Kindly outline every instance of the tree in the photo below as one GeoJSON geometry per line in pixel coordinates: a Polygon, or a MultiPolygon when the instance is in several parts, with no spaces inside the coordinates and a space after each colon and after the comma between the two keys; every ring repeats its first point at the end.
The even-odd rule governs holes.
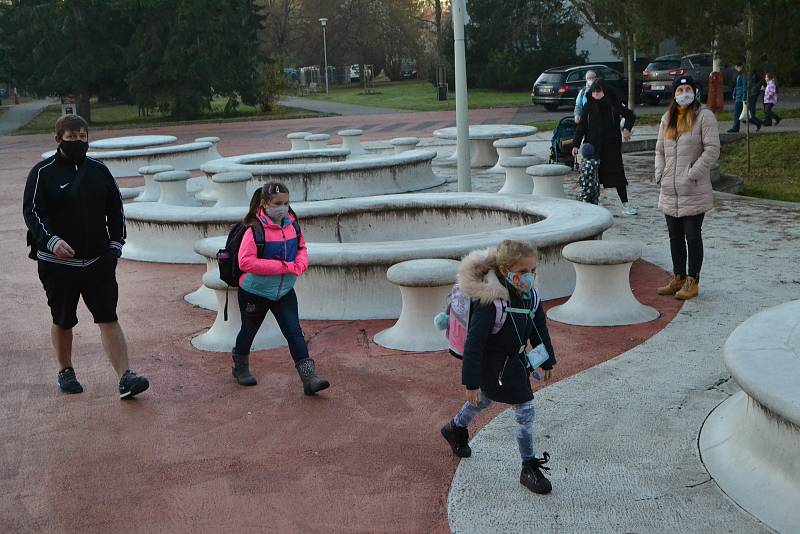
{"type": "Polygon", "coordinates": [[[581,30],[574,12],[558,0],[509,0],[499,3],[492,0],[469,0],[470,23],[467,27],[467,51],[468,77],[470,85],[503,89],[517,89],[530,86],[536,73],[554,65],[575,63],[583,60],[576,52],[575,45],[581,30]]]}
{"type": "Polygon", "coordinates": [[[4,35],[10,44],[8,48],[14,77],[21,89],[40,94],[76,95],[77,112],[90,121],[91,117],[89,100],[92,95],[101,93],[111,98],[120,97],[125,91],[124,83],[125,49],[132,27],[124,7],[127,3],[122,0],[72,0],[68,2],[53,0],[13,0],[5,6],[3,15],[4,35]]]}
{"type": "Polygon", "coordinates": [[[144,110],[156,107],[179,119],[194,118],[208,108],[215,93],[228,98],[227,111],[235,109],[240,100],[250,104],[262,103],[266,95],[259,85],[262,80],[260,72],[264,58],[259,49],[258,34],[261,28],[262,17],[257,6],[250,0],[147,0],[140,2],[139,23],[128,51],[129,72],[126,81],[137,104],[144,110]]]}
{"type": "MultiPolygon", "coordinates": [[[[636,89],[635,68],[633,56],[635,49],[647,49],[657,45],[663,37],[662,29],[668,26],[655,21],[670,21],[670,17],[660,18],[651,16],[655,3],[641,2],[634,0],[570,0],[570,2],[596,32],[609,41],[624,60],[628,87],[627,101],[633,106],[636,100],[636,89]]],[[[671,21],[670,26],[675,24],[671,21]]]]}

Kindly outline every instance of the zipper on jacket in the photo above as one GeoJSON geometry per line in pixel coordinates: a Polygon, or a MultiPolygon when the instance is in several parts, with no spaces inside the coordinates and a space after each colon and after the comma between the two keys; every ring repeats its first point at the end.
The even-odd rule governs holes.
{"type": "Polygon", "coordinates": [[[679,215],[678,199],[677,180],[677,175],[678,153],[678,143],[680,135],[678,135],[675,140],[675,156],[673,185],[675,193],[675,204],[676,208],[675,215],[676,219],[679,215]]]}
{"type": "MultiPolygon", "coordinates": [[[[286,262],[287,256],[286,240],[285,231],[281,225],[282,241],[283,251],[282,256],[282,260],[286,262]]],[[[276,295],[276,299],[279,299],[281,293],[284,280],[285,274],[281,273],[279,284],[276,295]]]]}

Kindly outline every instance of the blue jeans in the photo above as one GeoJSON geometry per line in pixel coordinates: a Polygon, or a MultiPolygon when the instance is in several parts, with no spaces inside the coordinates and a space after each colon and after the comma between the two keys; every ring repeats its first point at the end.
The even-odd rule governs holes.
{"type": "MultiPolygon", "coordinates": [[[[533,441],[534,417],[535,412],[533,400],[524,403],[512,405],[517,423],[516,433],[516,437],[521,457],[524,460],[533,459],[536,455],[533,441]]],[[[453,420],[455,426],[463,428],[467,427],[479,413],[489,407],[493,403],[480,391],[477,406],[471,404],[466,402],[453,420]]]]}
{"type": "Polygon", "coordinates": [[[293,289],[277,301],[272,300],[247,292],[239,287],[238,296],[242,326],[233,349],[234,353],[241,356],[248,355],[255,337],[268,312],[272,311],[283,335],[287,340],[290,353],[295,363],[309,357],[308,348],[299,321],[297,297],[293,289]]]}
{"type": "Polygon", "coordinates": [[[733,117],[733,125],[730,131],[738,132],[740,129],[740,122],[739,118],[743,110],[743,101],[736,100],[734,104],[733,117]]]}

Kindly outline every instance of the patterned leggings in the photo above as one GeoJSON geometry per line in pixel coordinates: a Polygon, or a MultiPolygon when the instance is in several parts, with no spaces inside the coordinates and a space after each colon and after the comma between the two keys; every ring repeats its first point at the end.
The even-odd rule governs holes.
{"type": "MultiPolygon", "coordinates": [[[[516,437],[521,456],[523,460],[528,460],[534,458],[536,454],[533,442],[534,415],[535,413],[533,400],[524,403],[512,405],[517,423],[516,433],[516,437]]],[[[464,428],[468,426],[480,412],[489,407],[493,403],[480,391],[477,406],[471,404],[467,401],[453,420],[455,426],[464,428]]]]}

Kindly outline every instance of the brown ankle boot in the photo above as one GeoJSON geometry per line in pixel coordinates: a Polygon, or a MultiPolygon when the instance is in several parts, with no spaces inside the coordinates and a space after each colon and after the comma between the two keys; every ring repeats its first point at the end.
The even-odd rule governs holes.
{"type": "Polygon", "coordinates": [[[661,287],[657,288],[657,293],[660,295],[675,295],[683,286],[685,282],[685,278],[675,274],[673,278],[668,285],[661,287]]]}
{"type": "Polygon", "coordinates": [[[699,293],[699,285],[697,279],[691,276],[687,276],[686,280],[683,286],[679,291],[675,293],[675,298],[682,300],[688,300],[697,297],[699,293]]]}

